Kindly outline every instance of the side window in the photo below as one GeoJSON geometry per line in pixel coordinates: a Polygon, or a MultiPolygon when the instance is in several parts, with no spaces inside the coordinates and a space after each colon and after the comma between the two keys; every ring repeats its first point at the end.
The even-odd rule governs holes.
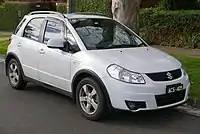
{"type": "Polygon", "coordinates": [[[14,34],[17,34],[21,27],[24,23],[26,20],[27,19],[23,19],[19,24],[16,29],[15,28],[14,34]]]}
{"type": "Polygon", "coordinates": [[[54,38],[60,38],[64,39],[65,30],[62,22],[58,22],[54,21],[56,22],[52,21],[48,21],[46,27],[45,31],[44,38],[43,42],[46,44],[47,44],[48,40],[54,38]]]}
{"type": "Polygon", "coordinates": [[[37,19],[32,19],[27,25],[24,32],[24,37],[37,41],[38,41],[40,33],[40,32],[42,25],[42,24],[44,20],[43,18],[35,18],[37,19]]]}

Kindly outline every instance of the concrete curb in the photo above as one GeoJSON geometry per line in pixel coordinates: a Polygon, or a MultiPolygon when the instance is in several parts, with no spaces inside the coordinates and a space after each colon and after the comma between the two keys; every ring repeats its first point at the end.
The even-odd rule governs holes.
{"type": "Polygon", "coordinates": [[[185,104],[183,105],[178,107],[175,109],[182,113],[193,116],[198,117],[200,117],[200,109],[198,108],[194,108],[194,107],[187,104],[185,104]]]}
{"type": "Polygon", "coordinates": [[[200,100],[196,99],[189,98],[186,104],[180,106],[175,109],[182,113],[197,117],[200,117],[200,100]]]}
{"type": "Polygon", "coordinates": [[[192,98],[188,99],[188,100],[187,104],[195,108],[199,108],[200,110],[200,100],[196,99],[190,99],[192,98]]]}
{"type": "Polygon", "coordinates": [[[1,55],[0,53],[0,62],[5,60],[5,55],[1,55]]]}
{"type": "Polygon", "coordinates": [[[0,63],[4,62],[5,58],[4,57],[0,55],[0,63]]]}

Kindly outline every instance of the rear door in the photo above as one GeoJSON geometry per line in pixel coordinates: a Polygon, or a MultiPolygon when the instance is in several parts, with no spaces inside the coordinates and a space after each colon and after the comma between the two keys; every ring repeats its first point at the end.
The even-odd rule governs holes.
{"type": "Polygon", "coordinates": [[[19,37],[17,44],[20,59],[25,75],[29,77],[37,80],[38,78],[38,70],[37,72],[38,66],[38,62],[40,58],[39,49],[38,49],[41,44],[40,45],[39,41],[41,37],[41,31],[42,25],[44,21],[44,18],[35,18],[31,20],[30,20],[26,26],[21,37],[19,37]]]}

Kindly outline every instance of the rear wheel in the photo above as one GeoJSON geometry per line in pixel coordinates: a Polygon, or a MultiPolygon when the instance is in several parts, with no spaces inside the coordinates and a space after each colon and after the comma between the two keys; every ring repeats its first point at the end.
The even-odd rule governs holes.
{"type": "Polygon", "coordinates": [[[85,117],[90,120],[96,121],[102,119],[107,113],[107,105],[105,99],[105,97],[102,91],[102,90],[97,82],[92,78],[85,78],[78,84],[76,92],[76,99],[77,105],[80,110],[85,117]]]}
{"type": "Polygon", "coordinates": [[[9,81],[9,82],[11,86],[12,87],[18,90],[22,90],[26,87],[27,81],[26,83],[23,79],[22,73],[22,69],[19,65],[19,64],[15,59],[11,59],[8,64],[7,69],[7,73],[9,81]]]}

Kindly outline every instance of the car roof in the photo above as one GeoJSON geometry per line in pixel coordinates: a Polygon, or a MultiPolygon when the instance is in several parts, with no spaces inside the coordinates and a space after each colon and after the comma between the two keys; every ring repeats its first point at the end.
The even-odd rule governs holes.
{"type": "Polygon", "coordinates": [[[101,14],[91,13],[84,12],[80,13],[76,13],[64,14],[65,17],[69,19],[78,19],[93,18],[108,19],[110,19],[110,18],[101,14]]]}

